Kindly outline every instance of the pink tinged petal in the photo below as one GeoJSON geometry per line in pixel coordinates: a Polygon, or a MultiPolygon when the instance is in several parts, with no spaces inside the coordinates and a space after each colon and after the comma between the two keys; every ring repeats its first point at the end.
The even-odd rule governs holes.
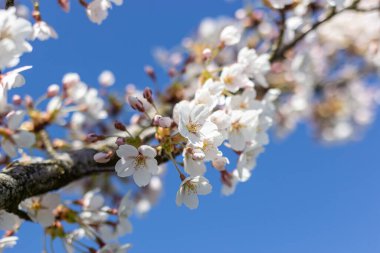
{"type": "Polygon", "coordinates": [[[197,208],[199,204],[199,200],[197,194],[191,193],[189,194],[184,194],[183,197],[183,203],[190,209],[195,209],[197,208]]]}
{"type": "Polygon", "coordinates": [[[17,151],[15,145],[8,140],[4,140],[4,138],[1,144],[3,150],[8,156],[13,157],[17,156],[17,151]]]}
{"type": "Polygon", "coordinates": [[[17,111],[12,111],[9,113],[8,113],[6,117],[8,126],[11,130],[15,130],[19,128],[25,115],[25,111],[19,110],[17,111]]]}
{"type": "Polygon", "coordinates": [[[147,145],[143,145],[138,148],[138,150],[139,152],[146,157],[153,158],[157,155],[157,153],[155,149],[147,145]]]}
{"type": "Polygon", "coordinates": [[[17,145],[18,147],[27,148],[31,147],[35,142],[35,136],[34,134],[27,131],[19,131],[18,133],[13,135],[13,139],[17,145]]]}
{"type": "Polygon", "coordinates": [[[153,174],[157,174],[158,172],[158,164],[156,159],[152,158],[148,158],[145,160],[146,166],[146,168],[153,174]]]}
{"type": "Polygon", "coordinates": [[[122,158],[135,157],[139,155],[139,153],[137,149],[134,146],[126,144],[125,145],[121,145],[116,152],[119,157],[122,158]]]}
{"type": "Polygon", "coordinates": [[[134,180],[137,185],[141,187],[144,186],[148,185],[152,176],[148,169],[137,169],[133,175],[134,180]]]}
{"type": "Polygon", "coordinates": [[[115,168],[116,171],[118,176],[121,177],[126,177],[130,176],[135,172],[134,161],[129,159],[127,160],[126,160],[123,158],[116,163],[115,168]]]}

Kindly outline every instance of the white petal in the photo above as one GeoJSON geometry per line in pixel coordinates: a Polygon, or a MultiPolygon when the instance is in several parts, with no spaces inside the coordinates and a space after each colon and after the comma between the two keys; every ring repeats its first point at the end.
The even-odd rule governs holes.
{"type": "Polygon", "coordinates": [[[35,142],[35,136],[33,133],[26,131],[22,130],[12,136],[13,140],[14,140],[18,147],[28,148],[32,146],[35,142]]]}
{"type": "Polygon", "coordinates": [[[1,144],[2,146],[3,151],[8,155],[8,156],[13,157],[17,156],[17,151],[15,145],[8,140],[4,139],[3,139],[1,144]]]}
{"type": "Polygon", "coordinates": [[[139,152],[138,151],[134,146],[126,144],[119,146],[118,150],[116,151],[117,155],[121,158],[135,157],[138,156],[139,152]]]}
{"type": "Polygon", "coordinates": [[[118,176],[121,177],[126,177],[130,176],[135,172],[134,161],[130,159],[126,160],[123,158],[116,163],[115,168],[116,171],[118,176]]]}
{"type": "Polygon", "coordinates": [[[157,153],[155,149],[147,145],[143,145],[138,148],[138,150],[139,152],[146,157],[153,158],[157,155],[157,153]]]}
{"type": "Polygon", "coordinates": [[[157,174],[158,172],[158,167],[157,160],[153,158],[148,158],[145,160],[146,164],[146,168],[153,174],[157,174]]]}
{"type": "Polygon", "coordinates": [[[195,209],[197,208],[199,204],[199,200],[197,194],[191,193],[189,194],[184,194],[183,197],[183,203],[190,209],[195,209]]]}
{"type": "Polygon", "coordinates": [[[8,128],[15,130],[19,128],[25,115],[25,111],[19,110],[17,111],[12,111],[6,116],[7,120],[8,128]]]}
{"type": "Polygon", "coordinates": [[[152,176],[150,172],[146,169],[139,168],[141,169],[136,170],[134,174],[133,175],[134,180],[137,185],[141,187],[144,186],[148,185],[152,176]]]}

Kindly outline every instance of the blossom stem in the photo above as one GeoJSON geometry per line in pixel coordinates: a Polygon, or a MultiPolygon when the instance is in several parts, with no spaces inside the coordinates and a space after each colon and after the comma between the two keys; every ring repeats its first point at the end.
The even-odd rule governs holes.
{"type": "Polygon", "coordinates": [[[279,11],[280,17],[279,28],[280,32],[277,40],[273,48],[273,52],[271,55],[270,61],[272,61],[275,56],[277,55],[279,50],[282,45],[285,32],[286,28],[286,10],[284,9],[280,9],[279,11]]]}
{"type": "Polygon", "coordinates": [[[173,163],[177,171],[178,172],[181,179],[182,181],[184,177],[185,179],[185,177],[181,171],[180,170],[176,161],[171,153],[167,153],[170,159],[173,163]]]}

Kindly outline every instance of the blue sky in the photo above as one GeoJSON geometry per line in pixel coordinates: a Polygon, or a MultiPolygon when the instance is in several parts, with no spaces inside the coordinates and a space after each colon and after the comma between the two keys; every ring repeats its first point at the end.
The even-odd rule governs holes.
{"type": "MultiPolygon", "coordinates": [[[[196,253],[216,252],[221,253],[371,253],[380,252],[380,154],[380,119],[367,132],[363,140],[340,146],[328,147],[318,144],[307,127],[302,126],[286,140],[273,140],[259,160],[252,180],[245,184],[241,184],[233,197],[222,197],[219,192],[220,188],[215,172],[209,177],[215,182],[213,194],[201,197],[200,208],[194,211],[176,207],[175,194],[179,183],[177,174],[172,171],[166,176],[164,193],[158,205],[144,219],[133,219],[134,233],[122,239],[134,244],[132,252],[141,253],[156,253],[167,252],[196,253]]],[[[62,13],[53,1],[42,1],[41,5],[43,18],[53,25],[61,38],[55,40],[34,43],[34,52],[23,57],[21,64],[34,66],[32,71],[24,72],[28,83],[17,91],[23,94],[27,92],[33,95],[42,94],[49,84],[59,82],[64,74],[71,71],[78,72],[87,83],[96,85],[97,75],[104,69],[111,69],[118,79],[115,89],[122,90],[127,83],[135,83],[141,87],[151,84],[143,71],[144,64],[153,64],[152,49],[156,46],[173,47],[196,28],[201,19],[207,16],[232,15],[237,8],[241,6],[241,2],[228,3],[222,0],[193,1],[175,0],[127,0],[122,7],[114,7],[104,25],[98,26],[88,21],[83,9],[73,0],[71,14],[62,13]]],[[[38,226],[25,224],[20,233],[21,240],[17,246],[8,252],[41,252],[42,231],[38,226]]]]}

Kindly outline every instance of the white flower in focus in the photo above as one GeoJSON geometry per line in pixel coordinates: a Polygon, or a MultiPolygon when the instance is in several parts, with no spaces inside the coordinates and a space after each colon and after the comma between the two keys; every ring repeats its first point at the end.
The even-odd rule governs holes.
{"type": "Polygon", "coordinates": [[[255,50],[244,47],[239,51],[238,58],[238,63],[242,65],[244,67],[244,71],[247,76],[251,78],[254,78],[258,83],[264,87],[268,87],[268,84],[266,80],[265,76],[269,71],[271,67],[270,68],[269,56],[268,54],[264,54],[259,56],[257,55],[255,50]]]}
{"type": "Polygon", "coordinates": [[[11,248],[15,246],[18,239],[19,238],[15,236],[11,236],[9,237],[5,237],[0,239],[0,253],[4,251],[2,250],[5,248],[11,248]]]}
{"type": "Polygon", "coordinates": [[[32,47],[26,40],[31,36],[32,30],[32,26],[30,22],[25,19],[16,16],[16,8],[12,7],[5,10],[0,10],[0,69],[3,69],[7,67],[13,67],[17,65],[20,57],[23,53],[32,51],[32,47]]]}
{"type": "Polygon", "coordinates": [[[220,39],[225,45],[230,46],[234,45],[240,42],[241,36],[242,35],[240,30],[236,27],[232,25],[225,27],[222,31],[220,35],[220,39]]]}
{"type": "Polygon", "coordinates": [[[32,38],[33,40],[37,39],[41,41],[44,41],[49,39],[50,38],[58,39],[58,36],[56,32],[53,27],[52,27],[45,22],[43,21],[37,21],[33,26],[33,31],[32,38]]]}
{"type": "Polygon", "coordinates": [[[5,131],[7,135],[2,137],[1,146],[5,153],[11,157],[17,156],[17,148],[28,148],[32,146],[35,142],[35,135],[32,133],[25,130],[21,130],[19,129],[22,123],[23,119],[25,115],[25,111],[18,110],[20,111],[12,111],[6,115],[7,124],[7,128],[3,130],[5,131]]]}
{"type": "Polygon", "coordinates": [[[147,145],[142,145],[137,149],[133,146],[127,144],[119,146],[116,152],[121,159],[116,163],[115,169],[119,177],[127,177],[133,175],[134,181],[139,187],[148,185],[152,176],[153,175],[158,173],[158,166],[155,157],[157,154],[155,149],[147,145]]]}
{"type": "Polygon", "coordinates": [[[114,74],[110,71],[109,70],[105,70],[99,75],[98,80],[98,81],[102,86],[107,87],[112,86],[115,82],[115,78],[114,74]]]}
{"type": "Polygon", "coordinates": [[[17,228],[21,222],[20,218],[17,216],[11,213],[9,213],[3,210],[0,210],[0,230],[13,230],[17,228]]]}
{"type": "Polygon", "coordinates": [[[244,68],[245,67],[240,64],[234,64],[223,68],[223,70],[220,77],[225,89],[231,92],[236,92],[241,88],[249,87],[253,87],[255,85],[254,84],[248,77],[244,72],[244,68]]]}
{"type": "Polygon", "coordinates": [[[48,227],[54,223],[55,219],[53,211],[60,203],[60,196],[55,193],[49,193],[47,194],[27,199],[20,203],[20,208],[27,212],[27,213],[32,220],[39,223],[44,227],[48,227]]]}
{"type": "Polygon", "coordinates": [[[209,118],[211,122],[212,122],[217,126],[218,130],[222,135],[225,140],[228,136],[228,130],[231,124],[231,116],[226,113],[225,111],[221,110],[217,110],[211,114],[209,118]]]}
{"type": "Polygon", "coordinates": [[[181,135],[189,140],[193,145],[200,144],[202,135],[202,130],[210,128],[216,128],[215,124],[206,120],[209,115],[209,110],[207,106],[200,104],[194,105],[187,101],[182,101],[176,105],[179,119],[178,118],[179,124],[178,129],[181,135]]]}
{"type": "Polygon", "coordinates": [[[232,149],[238,151],[242,151],[245,147],[247,143],[253,141],[255,138],[259,121],[259,115],[261,112],[261,110],[246,110],[248,111],[233,110],[231,113],[231,127],[230,127],[228,139],[232,149]]]}
{"type": "Polygon", "coordinates": [[[177,193],[176,199],[176,203],[179,207],[183,204],[185,204],[188,208],[192,209],[196,209],[198,207],[199,203],[198,195],[206,195],[210,193],[212,189],[212,187],[209,183],[209,182],[205,177],[201,176],[197,176],[195,177],[189,177],[183,180],[177,193]]]}
{"type": "Polygon", "coordinates": [[[252,88],[246,88],[241,94],[232,96],[229,97],[227,103],[229,107],[229,109],[236,110],[242,110],[257,109],[262,108],[262,105],[260,101],[256,100],[256,91],[252,88]]]}

